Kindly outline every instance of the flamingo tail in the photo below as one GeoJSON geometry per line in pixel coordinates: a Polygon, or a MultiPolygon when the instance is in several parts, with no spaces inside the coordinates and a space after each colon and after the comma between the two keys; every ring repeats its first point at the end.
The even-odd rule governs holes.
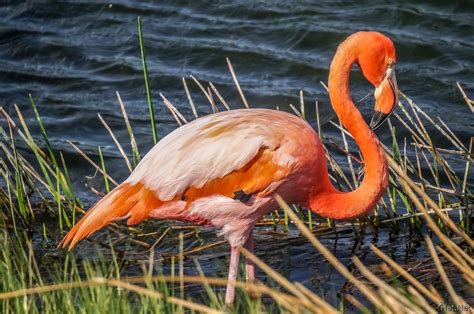
{"type": "Polygon", "coordinates": [[[111,222],[128,218],[127,224],[130,225],[138,223],[149,217],[149,212],[155,208],[159,207],[162,203],[156,196],[154,192],[149,190],[140,183],[133,184],[127,183],[123,183],[110,192],[88,211],[86,215],[74,226],[60,244],[64,248],[69,245],[68,249],[70,250],[82,239],[87,237],[111,222]]]}

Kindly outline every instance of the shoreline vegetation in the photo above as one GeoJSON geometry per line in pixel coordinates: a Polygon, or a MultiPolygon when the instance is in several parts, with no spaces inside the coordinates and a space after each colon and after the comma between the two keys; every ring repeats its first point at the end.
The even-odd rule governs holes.
{"type": "MultiPolygon", "coordinates": [[[[257,282],[248,285],[240,280],[235,283],[238,290],[236,303],[233,308],[224,308],[224,289],[228,279],[205,276],[198,260],[194,260],[198,274],[192,276],[184,275],[184,261],[225,243],[220,237],[204,245],[192,240],[199,237],[199,227],[169,223],[167,229],[151,232],[140,225],[129,227],[122,223],[112,224],[91,239],[100,247],[94,260],[76,258],[75,252],[69,253],[59,249],[54,257],[57,262],[47,266],[40,263],[37,248],[42,244],[32,243],[34,233],[46,243],[58,243],[85,210],[84,204],[74,193],[66,159],[61,152],[54,150],[40,114],[41,108],[29,95],[34,115],[41,131],[41,140],[32,135],[20,108],[15,105],[15,117],[0,107],[3,122],[0,127],[1,172],[3,179],[0,188],[0,307],[1,313],[92,312],[201,312],[205,313],[238,312],[258,313],[263,312],[321,313],[356,312],[402,313],[473,312],[474,267],[472,229],[473,187],[469,177],[474,157],[472,136],[469,143],[463,143],[441,118],[429,116],[405,94],[401,93],[401,100],[393,116],[409,135],[402,140],[397,137],[397,129],[388,121],[393,143],[385,149],[390,168],[390,184],[386,193],[371,215],[349,222],[336,222],[320,218],[303,208],[287,205],[280,199],[281,209],[265,217],[257,226],[256,231],[269,229],[283,235],[297,232],[300,239],[311,243],[318,258],[325,259],[346,281],[338,296],[337,304],[331,304],[299,282],[291,282],[256,256],[242,248],[242,253],[270,278],[268,283],[257,282]],[[369,249],[379,259],[369,266],[353,255],[350,267],[337,258],[318,238],[321,234],[337,236],[347,230],[357,237],[367,233],[377,235],[380,230],[396,233],[405,232],[421,241],[429,257],[410,267],[399,263],[373,243],[369,249]],[[161,255],[171,268],[171,274],[155,273],[156,247],[167,241],[180,248],[178,253],[161,255]],[[120,272],[126,263],[131,263],[130,256],[141,259],[142,276],[129,276],[120,272]],[[432,132],[443,137],[448,147],[436,147],[432,132]],[[42,214],[58,229],[53,232],[48,231],[47,222],[39,223],[42,214]],[[19,142],[35,157],[28,159],[19,147],[19,142]],[[463,165],[464,172],[453,171],[452,161],[463,165]],[[188,293],[190,286],[199,287],[201,293],[188,293]],[[127,247],[134,247],[136,252],[128,251],[127,247]],[[432,281],[427,284],[426,273],[432,281]]],[[[316,120],[317,130],[325,146],[331,178],[341,190],[355,189],[361,179],[361,156],[349,150],[350,135],[336,121],[329,122],[340,131],[340,137],[334,138],[325,135],[321,129],[318,103],[315,104],[316,117],[308,117],[303,91],[300,91],[300,105],[289,104],[294,113],[305,119],[316,120]],[[340,165],[341,155],[347,160],[347,167],[340,165]]],[[[117,98],[129,137],[131,151],[125,151],[113,131],[99,114],[100,119],[131,173],[144,153],[139,151],[125,105],[117,91],[117,98]]],[[[198,115],[188,83],[196,84],[207,100],[213,111],[229,110],[229,106],[212,82],[205,83],[192,76],[181,79],[194,119],[198,115]]],[[[72,141],[68,141],[72,148],[87,161],[95,172],[103,177],[104,192],[110,191],[118,182],[108,172],[101,146],[97,148],[99,160],[94,160],[72,141]]],[[[140,20],[138,19],[140,45],[153,139],[157,141],[152,95],[148,80],[145,51],[140,20]]],[[[160,92],[160,98],[180,126],[189,120],[160,92]]],[[[244,107],[250,107],[231,63],[227,58],[229,70],[244,107]]],[[[457,83],[461,95],[472,112],[474,103],[457,83]]],[[[103,194],[91,187],[91,193],[103,194]]]]}

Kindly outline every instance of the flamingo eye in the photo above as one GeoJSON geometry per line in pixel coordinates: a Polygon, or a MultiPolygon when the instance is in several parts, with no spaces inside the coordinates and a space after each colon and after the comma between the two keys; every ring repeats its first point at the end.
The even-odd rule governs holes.
{"type": "Polygon", "coordinates": [[[393,63],[393,59],[392,58],[388,58],[388,62],[387,60],[388,64],[388,65],[392,65],[393,63]]]}

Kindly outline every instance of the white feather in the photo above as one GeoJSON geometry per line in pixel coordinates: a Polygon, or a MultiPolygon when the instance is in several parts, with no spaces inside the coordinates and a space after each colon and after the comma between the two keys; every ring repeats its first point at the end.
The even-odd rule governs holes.
{"type": "MultiPolygon", "coordinates": [[[[282,144],[285,134],[285,128],[289,127],[289,121],[296,123],[291,127],[306,128],[310,127],[304,121],[293,115],[283,112],[265,109],[242,109],[222,112],[197,119],[173,131],[156,144],[141,161],[126,182],[133,183],[140,182],[155,192],[162,201],[168,201],[178,194],[182,193],[189,187],[202,187],[206,182],[226,175],[245,166],[248,162],[254,158],[262,147],[266,147],[272,150],[277,150],[282,144]]],[[[273,161],[283,166],[287,166],[295,162],[293,156],[283,153],[276,154],[273,161]]]]}

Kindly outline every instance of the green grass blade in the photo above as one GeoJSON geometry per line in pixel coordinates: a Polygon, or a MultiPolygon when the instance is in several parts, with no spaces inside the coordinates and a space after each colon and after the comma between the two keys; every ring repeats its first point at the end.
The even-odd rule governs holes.
{"type": "Polygon", "coordinates": [[[152,130],[153,138],[155,145],[157,142],[157,133],[154,115],[154,110],[151,95],[149,84],[147,67],[146,60],[143,38],[141,23],[141,19],[142,18],[138,17],[138,29],[141,54],[142,63],[144,75],[145,87],[146,87],[147,99],[149,107],[150,118],[152,130]]]}

